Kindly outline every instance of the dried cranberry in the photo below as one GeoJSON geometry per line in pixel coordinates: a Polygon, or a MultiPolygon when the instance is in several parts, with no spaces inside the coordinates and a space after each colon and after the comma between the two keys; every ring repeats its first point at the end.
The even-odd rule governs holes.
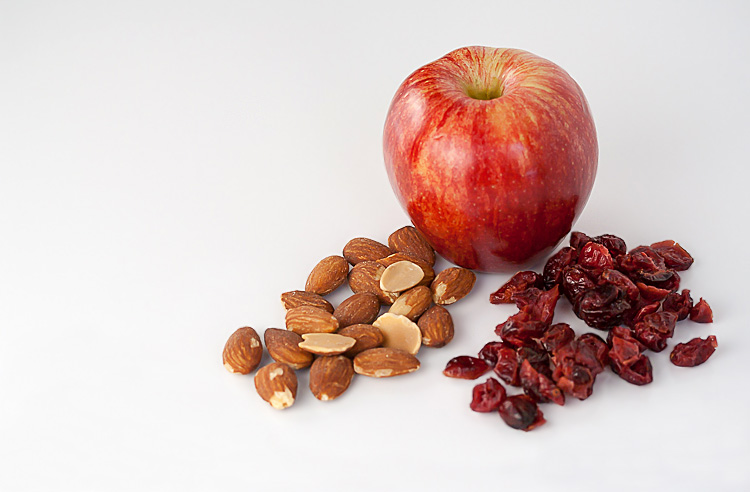
{"type": "Polygon", "coordinates": [[[586,366],[579,364],[571,364],[566,367],[566,370],[562,370],[558,373],[558,377],[556,381],[558,387],[568,394],[580,400],[584,400],[593,394],[593,386],[595,379],[595,375],[586,366]]]}
{"type": "Polygon", "coordinates": [[[677,320],[680,321],[687,318],[693,305],[693,301],[690,295],[690,290],[684,288],[680,294],[674,293],[669,293],[665,298],[662,304],[662,310],[672,312],[677,316],[677,320]]]}
{"type": "Polygon", "coordinates": [[[587,273],[581,268],[575,265],[574,265],[563,268],[561,284],[561,289],[563,293],[571,303],[574,303],[580,293],[586,290],[593,289],[596,285],[589,277],[587,273]]]}
{"type": "Polygon", "coordinates": [[[581,400],[588,398],[592,393],[595,376],[603,371],[607,360],[608,348],[600,338],[595,338],[591,337],[580,337],[565,345],[558,348],[552,359],[554,367],[553,379],[562,390],[581,400]]]}
{"type": "Polygon", "coordinates": [[[712,311],[708,303],[702,298],[700,298],[699,302],[695,304],[691,310],[689,316],[692,321],[700,323],[712,323],[713,319],[712,311]]]}
{"type": "Polygon", "coordinates": [[[559,323],[551,326],[544,334],[540,341],[545,350],[550,353],[553,353],[561,346],[571,342],[575,337],[575,333],[571,327],[565,323],[559,323]]]}
{"type": "Polygon", "coordinates": [[[594,237],[591,241],[602,245],[606,247],[613,258],[627,253],[627,249],[625,241],[617,236],[610,234],[604,234],[599,236],[594,237]]]}
{"type": "Polygon", "coordinates": [[[549,289],[561,282],[563,269],[576,261],[578,253],[576,249],[568,247],[564,247],[549,259],[546,263],[543,272],[543,279],[545,288],[549,289]]]}
{"type": "Polygon", "coordinates": [[[670,291],[665,289],[661,289],[641,282],[637,282],[636,284],[638,288],[643,299],[650,302],[660,301],[664,299],[669,295],[670,291]]]}
{"type": "Polygon", "coordinates": [[[645,354],[641,354],[633,361],[629,364],[624,364],[619,357],[620,354],[613,349],[610,353],[610,360],[613,371],[622,379],[632,384],[639,385],[649,384],[653,381],[652,368],[650,360],[645,354]]]}
{"type": "Polygon", "coordinates": [[[624,291],[627,298],[635,304],[640,298],[640,292],[637,286],[632,281],[632,280],[622,273],[613,269],[608,269],[603,271],[597,280],[597,285],[603,285],[607,284],[612,285],[621,289],[624,291]]]}
{"type": "Polygon", "coordinates": [[[489,365],[494,366],[498,359],[498,353],[502,348],[506,347],[515,352],[515,348],[512,346],[503,342],[494,341],[486,344],[479,352],[478,357],[486,361],[489,365]]]}
{"type": "Polygon", "coordinates": [[[536,346],[536,340],[541,338],[549,325],[534,319],[524,310],[514,315],[510,316],[506,322],[496,327],[495,333],[499,335],[502,340],[516,347],[527,346],[536,346]]]}
{"type": "Polygon", "coordinates": [[[592,238],[581,232],[575,231],[571,233],[570,244],[572,248],[580,250],[585,244],[592,241],[592,238]]]}
{"type": "MultiPolygon", "coordinates": [[[[608,356],[609,348],[606,342],[599,336],[593,333],[583,333],[578,338],[578,342],[581,346],[578,351],[582,354],[579,359],[590,354],[599,364],[603,369],[608,363],[608,356]]],[[[586,364],[592,368],[593,364],[586,364]]]]}
{"type": "Polygon", "coordinates": [[[639,354],[640,353],[646,350],[646,346],[636,339],[631,329],[627,327],[623,326],[618,326],[612,328],[608,333],[607,343],[611,350],[613,346],[614,338],[617,337],[621,338],[624,341],[635,344],[638,349],[639,354]]]}
{"type": "Polygon", "coordinates": [[[552,402],[563,406],[565,401],[562,391],[546,376],[540,373],[532,366],[528,360],[524,360],[519,373],[522,389],[536,401],[542,403],[552,402]]]}
{"type": "Polygon", "coordinates": [[[528,361],[535,370],[546,376],[551,377],[552,375],[552,371],[550,367],[550,359],[548,354],[544,350],[531,347],[519,347],[516,351],[518,361],[520,366],[524,361],[528,361]]]}
{"type": "Polygon", "coordinates": [[[644,316],[658,311],[660,307],[660,303],[657,301],[642,305],[635,313],[632,320],[631,326],[638,322],[642,320],[644,316]]]}
{"type": "Polygon", "coordinates": [[[505,389],[500,382],[493,378],[488,378],[485,382],[477,385],[473,388],[472,395],[472,400],[469,407],[476,412],[490,412],[498,410],[499,406],[506,397],[506,393],[505,389]]]}
{"type": "Polygon", "coordinates": [[[678,290],[680,283],[680,278],[676,271],[666,269],[668,270],[662,270],[650,272],[640,272],[635,275],[636,279],[647,285],[671,292],[678,290]]]}
{"type": "Polygon", "coordinates": [[[449,377],[463,379],[477,379],[491,368],[484,360],[474,357],[468,356],[459,356],[450,360],[447,364],[443,372],[444,375],[449,377]]]}
{"type": "Polygon", "coordinates": [[[589,271],[598,273],[606,269],[611,269],[615,266],[608,249],[604,246],[593,242],[588,242],[580,251],[578,257],[578,265],[589,271]]]}
{"type": "Polygon", "coordinates": [[[526,395],[515,395],[507,398],[500,404],[499,411],[499,415],[508,426],[517,429],[527,431],[544,424],[546,422],[542,412],[532,398],[526,395]]]}
{"type": "Polygon", "coordinates": [[[496,375],[508,384],[514,386],[520,386],[519,373],[519,364],[516,351],[507,347],[501,347],[497,352],[498,359],[493,369],[496,375]]]}
{"type": "Polygon", "coordinates": [[[692,264],[694,260],[690,254],[677,243],[671,240],[665,240],[651,245],[651,248],[659,254],[664,260],[666,266],[677,271],[683,271],[688,269],[692,264]]]}
{"type": "Polygon", "coordinates": [[[670,359],[673,364],[682,367],[693,367],[704,363],[714,352],[717,347],[717,341],[715,336],[711,335],[705,339],[695,338],[686,343],[677,344],[670,355],[670,359]]]}
{"type": "Polygon", "coordinates": [[[635,363],[640,357],[645,347],[632,337],[627,337],[613,336],[611,340],[611,348],[609,354],[611,364],[613,358],[618,366],[629,366],[635,363]]]}
{"type": "MultiPolygon", "coordinates": [[[[540,321],[547,326],[551,324],[557,302],[559,298],[559,287],[556,285],[550,289],[545,291],[539,291],[537,296],[535,292],[533,299],[529,298],[529,303],[520,307],[523,311],[527,313],[531,319],[540,321]]],[[[537,291],[538,289],[531,288],[532,291],[537,291]]]]}
{"type": "Polygon", "coordinates": [[[634,336],[649,349],[655,352],[659,352],[665,349],[667,344],[667,340],[673,336],[677,317],[674,313],[661,311],[644,316],[643,320],[635,324],[634,329],[634,336]]]}
{"type": "Polygon", "coordinates": [[[540,275],[532,271],[520,271],[514,275],[503,285],[496,291],[490,295],[490,302],[494,304],[509,303],[513,303],[511,296],[515,293],[520,292],[532,287],[542,288],[544,284],[540,275]]]}
{"type": "Polygon", "coordinates": [[[574,313],[587,324],[592,327],[602,329],[607,329],[612,326],[620,324],[622,321],[626,312],[631,308],[631,305],[625,297],[625,293],[621,288],[606,284],[589,290],[585,291],[579,296],[574,305],[574,313]]]}

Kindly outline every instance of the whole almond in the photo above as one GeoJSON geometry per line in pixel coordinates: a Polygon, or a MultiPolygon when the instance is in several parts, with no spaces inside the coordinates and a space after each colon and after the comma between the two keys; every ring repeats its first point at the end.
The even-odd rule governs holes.
{"type": "Polygon", "coordinates": [[[277,362],[273,362],[260,369],[256,374],[254,379],[256,390],[263,400],[269,403],[273,408],[282,409],[289,407],[294,403],[296,397],[298,381],[295,373],[290,367],[285,364],[277,362]]]}
{"type": "Polygon", "coordinates": [[[370,261],[363,261],[354,266],[349,274],[349,285],[352,291],[356,293],[366,292],[376,295],[379,301],[383,304],[389,305],[393,303],[399,295],[396,293],[383,291],[380,287],[380,279],[386,268],[379,263],[370,261]]]}
{"type": "Polygon", "coordinates": [[[353,357],[362,351],[381,346],[384,340],[382,332],[377,328],[368,324],[358,324],[348,326],[339,330],[338,333],[356,339],[355,345],[343,354],[348,357],[353,357]]]}
{"type": "Polygon", "coordinates": [[[338,334],[330,333],[309,333],[302,335],[303,341],[299,343],[299,347],[314,354],[321,355],[338,355],[344,353],[355,345],[356,341],[354,338],[338,334]]]}
{"type": "Polygon", "coordinates": [[[287,329],[299,334],[312,333],[331,333],[336,331],[339,326],[338,321],[331,313],[319,308],[308,306],[301,306],[287,311],[285,319],[287,329]]]}
{"type": "Polygon", "coordinates": [[[262,356],[262,346],[257,332],[252,327],[244,327],[235,331],[229,338],[225,345],[223,352],[223,364],[230,373],[248,374],[257,368],[260,363],[262,356]]]}
{"type": "Polygon", "coordinates": [[[335,256],[324,257],[313,269],[308,277],[305,288],[306,291],[321,295],[327,295],[345,282],[349,271],[349,265],[346,259],[341,256],[335,256]]]}
{"type": "Polygon", "coordinates": [[[395,253],[377,261],[386,268],[395,263],[401,261],[409,261],[416,264],[422,268],[424,275],[423,279],[419,283],[418,285],[424,285],[429,286],[436,276],[433,267],[425,262],[403,253],[395,253]]]}
{"type": "Polygon", "coordinates": [[[380,310],[380,303],[376,295],[368,292],[362,292],[353,295],[341,302],[338,307],[334,310],[333,315],[338,319],[340,328],[356,324],[371,324],[377,317],[380,310]]]}
{"type": "Polygon", "coordinates": [[[393,252],[387,246],[377,241],[367,238],[355,238],[351,240],[344,246],[343,255],[350,264],[355,265],[363,261],[376,261],[389,255],[393,252]]]}
{"type": "Polygon", "coordinates": [[[384,338],[383,347],[399,349],[404,350],[414,355],[418,352],[421,346],[421,332],[417,324],[407,318],[407,317],[390,313],[385,313],[372,324],[382,332],[384,338]]]}
{"type": "Polygon", "coordinates": [[[429,287],[423,286],[417,286],[402,293],[393,304],[387,312],[405,316],[411,320],[414,321],[426,311],[432,303],[432,295],[429,287]]]}
{"type": "Polygon", "coordinates": [[[360,353],[353,359],[354,371],[358,374],[377,378],[388,377],[392,377],[413,372],[420,368],[420,361],[413,355],[403,350],[381,347],[367,350],[360,353]]]}
{"type": "Polygon", "coordinates": [[[309,379],[309,386],[311,391],[316,398],[322,401],[329,401],[335,399],[345,392],[349,386],[354,375],[353,363],[348,357],[340,356],[330,356],[318,357],[313,364],[310,370],[309,379]]]}
{"type": "Polygon", "coordinates": [[[388,239],[388,245],[393,251],[404,253],[417,259],[425,262],[434,267],[436,259],[434,250],[429,244],[422,234],[414,226],[406,226],[392,233],[388,239]]]}
{"type": "Polygon", "coordinates": [[[299,347],[303,339],[300,335],[291,331],[275,328],[269,328],[265,330],[264,337],[266,348],[271,358],[278,362],[286,364],[293,369],[302,369],[310,366],[313,361],[313,354],[299,347]]]}
{"type": "Polygon", "coordinates": [[[471,291],[476,280],[475,274],[470,270],[457,267],[452,267],[442,271],[437,275],[432,283],[431,288],[435,304],[447,305],[455,302],[466,296],[471,291]]]}
{"type": "Polygon", "coordinates": [[[452,318],[447,309],[439,305],[435,305],[428,309],[419,319],[417,323],[422,335],[422,344],[426,346],[436,348],[443,347],[453,339],[454,333],[454,326],[452,318]]]}
{"type": "Polygon", "coordinates": [[[320,295],[305,291],[296,290],[296,291],[285,292],[281,294],[281,300],[283,305],[286,310],[305,305],[319,308],[327,311],[333,313],[334,309],[330,302],[329,302],[320,295]]]}

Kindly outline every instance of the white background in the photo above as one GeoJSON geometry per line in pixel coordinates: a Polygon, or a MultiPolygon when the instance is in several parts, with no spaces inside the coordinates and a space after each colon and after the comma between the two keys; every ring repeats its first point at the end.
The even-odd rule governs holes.
{"type": "MultiPolygon", "coordinates": [[[[0,490],[597,490],[749,490],[750,486],[748,241],[748,177],[750,10],[746,2],[363,2],[314,4],[310,2],[148,1],[116,2],[0,2],[0,490]],[[323,404],[310,396],[304,371],[297,403],[287,411],[275,411],[254,392],[252,376],[230,375],[220,363],[226,337],[243,324],[261,330],[284,323],[279,293],[303,287],[308,272],[321,257],[338,253],[349,238],[363,235],[380,240],[409,221],[394,199],[383,166],[380,135],[391,96],[407,74],[453,49],[470,44],[523,48],[564,66],[584,89],[596,120],[600,150],[599,173],[590,201],[575,228],[591,234],[616,233],[632,246],[675,238],[697,258],[682,284],[711,303],[717,320],[712,326],[681,322],[671,344],[716,333],[720,349],[705,365],[689,370],[670,365],[667,352],[653,354],[654,384],[632,387],[608,371],[599,376],[591,399],[543,407],[548,424],[530,433],[511,430],[494,414],[475,414],[467,408],[473,382],[447,379],[440,374],[448,358],[476,352],[514,309],[490,305],[486,298],[509,276],[480,274],[473,295],[451,307],[458,333],[447,348],[421,351],[422,369],[413,375],[384,381],[358,377],[341,399],[323,404]]],[[[584,329],[562,301],[556,319],[584,329]]],[[[336,303],[348,295],[343,288],[331,297],[336,303]]]]}

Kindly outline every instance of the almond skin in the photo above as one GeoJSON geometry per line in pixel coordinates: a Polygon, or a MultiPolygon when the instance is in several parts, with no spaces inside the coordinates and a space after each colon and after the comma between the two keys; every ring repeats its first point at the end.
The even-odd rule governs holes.
{"type": "Polygon", "coordinates": [[[263,349],[257,332],[252,327],[244,327],[235,331],[229,338],[225,345],[223,352],[223,364],[230,373],[248,374],[257,368],[261,361],[263,349]]]}
{"type": "Polygon", "coordinates": [[[422,285],[429,286],[435,278],[434,268],[425,262],[403,253],[395,253],[377,261],[386,268],[395,263],[401,261],[409,261],[416,264],[422,268],[424,275],[423,279],[419,283],[418,285],[422,285]]]}
{"type": "Polygon", "coordinates": [[[309,379],[309,386],[312,393],[318,400],[325,401],[329,401],[338,397],[346,391],[349,386],[354,375],[353,363],[349,358],[339,355],[337,356],[330,356],[318,357],[313,364],[310,370],[309,379]]]}
{"type": "Polygon", "coordinates": [[[388,239],[388,246],[394,251],[403,253],[425,262],[431,266],[434,266],[436,259],[434,250],[418,230],[412,226],[406,226],[392,233],[388,239]]]}
{"type": "Polygon", "coordinates": [[[470,270],[458,267],[453,267],[441,271],[435,278],[431,285],[431,290],[433,294],[433,300],[435,304],[446,305],[451,304],[461,299],[470,293],[476,280],[475,274],[470,270]]]}
{"type": "Polygon", "coordinates": [[[439,305],[435,305],[428,309],[419,319],[417,324],[422,334],[422,344],[428,347],[438,348],[444,346],[452,340],[454,335],[454,326],[452,318],[447,309],[439,305]]]}
{"type": "Polygon", "coordinates": [[[302,306],[288,310],[285,319],[287,329],[301,335],[307,333],[334,333],[339,327],[338,320],[330,313],[321,309],[309,306],[302,306]]]}
{"type": "Polygon", "coordinates": [[[377,241],[367,238],[355,238],[349,241],[345,246],[343,250],[343,255],[350,264],[355,265],[363,261],[376,261],[393,253],[389,247],[377,241]]]}
{"type": "Polygon", "coordinates": [[[261,398],[270,404],[273,408],[280,409],[287,408],[293,404],[296,397],[298,382],[295,372],[288,366],[282,363],[275,362],[262,367],[256,374],[254,379],[256,390],[261,398]]]}
{"type": "Polygon", "coordinates": [[[380,287],[380,278],[385,270],[384,266],[377,262],[367,261],[363,261],[354,266],[351,271],[348,278],[350,287],[353,292],[358,293],[366,292],[376,295],[379,301],[383,304],[389,305],[393,303],[399,295],[397,293],[387,292],[383,291],[380,287]]]}
{"type": "Polygon", "coordinates": [[[286,310],[305,305],[319,308],[327,311],[333,313],[334,309],[330,302],[329,302],[320,295],[305,291],[296,290],[287,292],[281,294],[281,302],[286,310]]]}
{"type": "Polygon", "coordinates": [[[340,328],[356,324],[370,324],[377,318],[380,308],[380,303],[376,295],[368,292],[362,292],[353,295],[346,299],[333,311],[333,315],[338,319],[340,328]]]}
{"type": "Polygon", "coordinates": [[[298,334],[291,331],[275,328],[267,328],[264,334],[264,339],[267,351],[273,360],[286,364],[293,369],[302,369],[310,366],[313,361],[313,354],[299,347],[299,343],[303,341],[302,337],[298,334]]]}
{"type": "Polygon", "coordinates": [[[305,291],[314,293],[323,296],[332,292],[346,281],[349,270],[349,264],[346,259],[341,256],[335,256],[324,257],[313,269],[309,275],[305,287],[305,291]]]}
{"type": "Polygon", "coordinates": [[[358,374],[377,378],[392,377],[413,372],[420,368],[420,361],[413,355],[403,350],[381,347],[367,350],[360,353],[353,359],[354,371],[358,374]]]}
{"type": "Polygon", "coordinates": [[[368,324],[358,324],[345,327],[338,331],[339,334],[353,338],[357,341],[353,347],[343,354],[348,357],[354,357],[361,352],[373,348],[381,346],[384,340],[382,332],[377,328],[368,324]]]}
{"type": "Polygon", "coordinates": [[[414,322],[418,318],[429,308],[432,303],[432,294],[430,288],[425,286],[418,286],[402,293],[390,308],[388,312],[391,313],[405,316],[414,322]]]}

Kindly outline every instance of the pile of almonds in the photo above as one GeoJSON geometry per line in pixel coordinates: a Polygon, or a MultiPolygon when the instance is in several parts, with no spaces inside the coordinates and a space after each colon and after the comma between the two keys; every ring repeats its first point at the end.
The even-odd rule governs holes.
{"type": "MultiPolygon", "coordinates": [[[[436,259],[434,250],[414,227],[406,226],[390,234],[387,245],[368,238],[354,238],[343,247],[343,256],[329,256],[320,261],[309,275],[304,289],[282,293],[281,300],[286,310],[285,329],[269,328],[264,331],[265,346],[273,362],[258,370],[254,378],[257,393],[274,408],[281,409],[291,406],[296,399],[298,382],[295,371],[310,367],[309,384],[313,396],[322,401],[334,400],[347,390],[355,374],[379,378],[398,376],[416,371],[421,365],[416,356],[421,346],[440,348],[453,340],[454,329],[452,318],[445,306],[464,298],[473,288],[476,276],[469,270],[456,267],[448,268],[436,274],[433,268],[436,259]],[[347,282],[353,294],[335,307],[324,297],[347,282]]],[[[260,365],[263,350],[259,335],[252,327],[243,327],[232,333],[223,351],[224,366],[232,373],[249,374],[260,365]]]]}

